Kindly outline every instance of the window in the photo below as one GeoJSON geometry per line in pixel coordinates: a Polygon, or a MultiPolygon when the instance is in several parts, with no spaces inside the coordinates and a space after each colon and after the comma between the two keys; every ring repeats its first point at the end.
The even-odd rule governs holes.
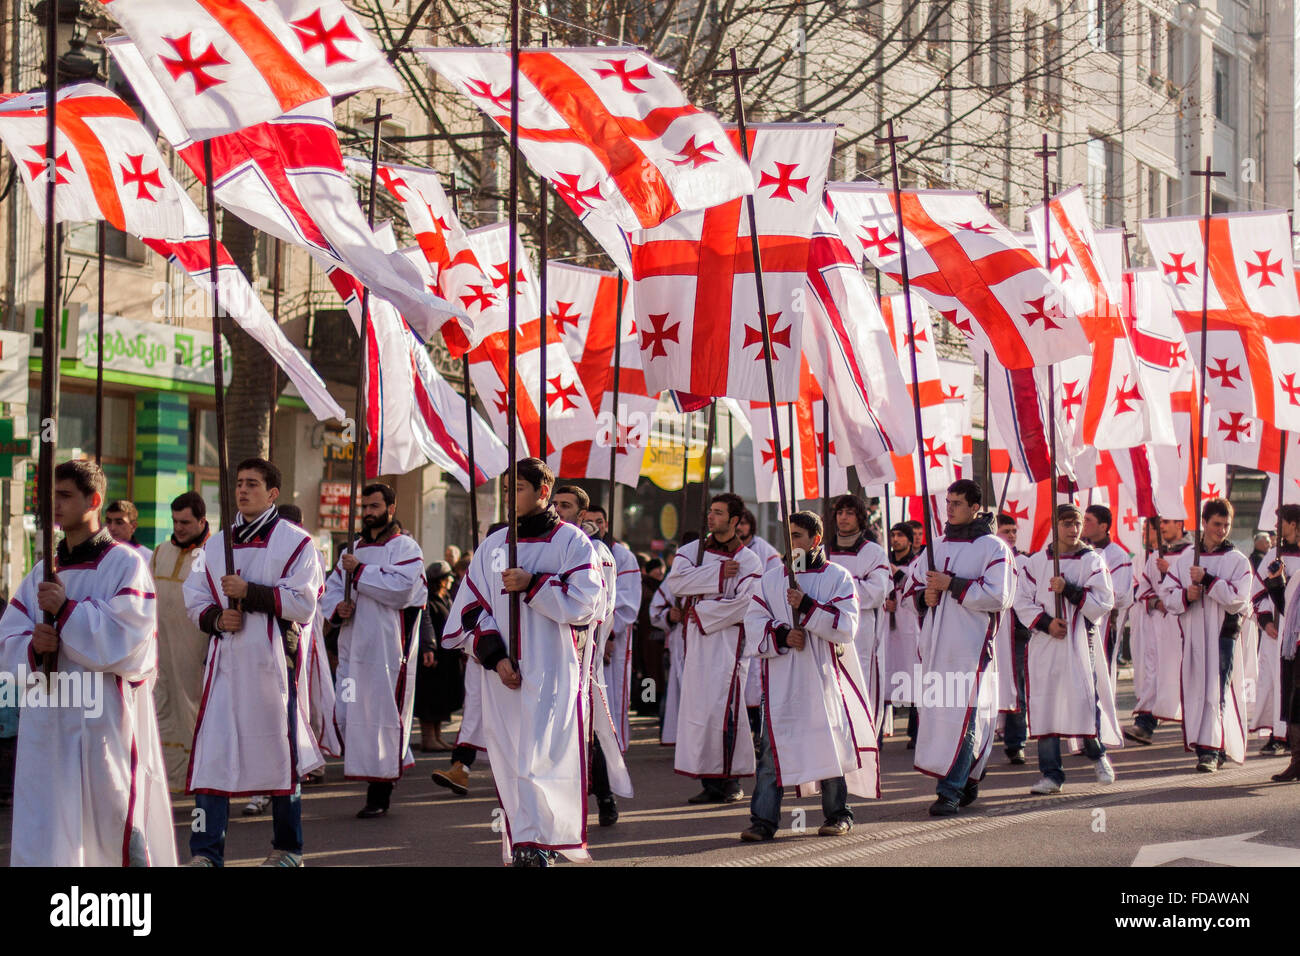
{"type": "MultiPolygon", "coordinates": [[[[105,252],[108,257],[135,263],[145,263],[147,247],[138,239],[110,225],[106,225],[105,252]]],[[[98,244],[98,231],[97,222],[69,224],[65,229],[65,242],[68,250],[97,256],[98,244]]]]}
{"type": "Polygon", "coordinates": [[[967,62],[969,82],[976,87],[981,84],[983,80],[981,45],[984,41],[982,18],[983,14],[982,0],[971,0],[968,21],[968,55],[967,62]]]}
{"type": "Polygon", "coordinates": [[[877,178],[876,161],[875,151],[869,148],[858,147],[855,153],[855,179],[860,180],[868,178],[877,178]]]}
{"type": "Polygon", "coordinates": [[[1118,55],[1123,56],[1123,34],[1124,20],[1122,0],[1102,0],[1106,11],[1104,17],[1104,42],[1106,51],[1118,55]]]}
{"type": "Polygon", "coordinates": [[[831,181],[838,182],[846,181],[846,168],[847,148],[842,146],[836,146],[833,150],[830,164],[829,177],[831,181]]]}
{"type": "Polygon", "coordinates": [[[1105,220],[1106,170],[1106,142],[1099,137],[1088,140],[1087,149],[1087,185],[1086,194],[1089,216],[1095,228],[1101,228],[1105,220]]]}
{"type": "Polygon", "coordinates": [[[1105,224],[1118,224],[1124,219],[1123,202],[1123,157],[1118,143],[1110,140],[1105,140],[1105,224]]]}
{"type": "MultiPolygon", "coordinates": [[[[275,289],[276,262],[275,264],[277,242],[273,237],[259,231],[256,240],[257,277],[266,279],[268,289],[275,289]]],[[[289,268],[290,248],[289,244],[282,244],[280,254],[281,262],[280,285],[281,292],[286,288],[289,268]]]]}
{"type": "Polygon", "coordinates": [[[946,44],[950,42],[952,37],[952,26],[950,13],[946,2],[941,0],[933,4],[927,21],[926,38],[930,44],[946,44]]]}
{"type": "Polygon", "coordinates": [[[1161,59],[1162,46],[1161,37],[1163,24],[1161,19],[1156,13],[1149,13],[1149,69],[1151,74],[1155,76],[1162,74],[1161,59]]]}
{"type": "Polygon", "coordinates": [[[883,16],[882,12],[883,0],[861,0],[859,7],[860,12],[859,21],[863,29],[870,35],[876,37],[881,37],[883,33],[883,16]]]}
{"type": "Polygon", "coordinates": [[[990,25],[992,32],[990,74],[990,85],[1004,91],[1010,84],[1010,56],[1009,49],[1010,17],[1008,0],[992,0],[990,8],[990,25]]]}
{"type": "Polygon", "coordinates": [[[1160,216],[1162,212],[1161,193],[1161,175],[1157,170],[1148,168],[1147,173],[1147,217],[1152,218],[1160,216]]]}
{"type": "Polygon", "coordinates": [[[1088,0],[1088,10],[1087,31],[1088,41],[1094,48],[1099,50],[1104,48],[1106,25],[1106,11],[1107,7],[1106,0],[1088,0]]]}
{"type": "Polygon", "coordinates": [[[1056,26],[1045,23],[1043,29],[1043,53],[1045,69],[1042,85],[1046,103],[1050,109],[1057,112],[1061,110],[1062,93],[1061,89],[1062,75],[1060,31],[1056,26]]]}
{"type": "Polygon", "coordinates": [[[1027,106],[1038,98],[1038,90],[1043,70],[1041,50],[1037,45],[1039,25],[1038,18],[1032,13],[1026,11],[1024,23],[1025,50],[1024,81],[1024,97],[1027,106]]]}
{"type": "Polygon", "coordinates": [[[1175,84],[1180,82],[1181,71],[1178,67],[1179,46],[1177,30],[1170,24],[1166,29],[1166,45],[1167,65],[1165,75],[1170,82],[1175,84]]]}
{"type": "Polygon", "coordinates": [[[918,0],[903,0],[901,32],[904,41],[911,41],[920,38],[924,15],[923,4],[918,0]]]}
{"type": "Polygon", "coordinates": [[[1232,118],[1231,61],[1227,55],[1215,49],[1213,56],[1213,79],[1214,109],[1216,119],[1228,126],[1232,125],[1232,118]]]}

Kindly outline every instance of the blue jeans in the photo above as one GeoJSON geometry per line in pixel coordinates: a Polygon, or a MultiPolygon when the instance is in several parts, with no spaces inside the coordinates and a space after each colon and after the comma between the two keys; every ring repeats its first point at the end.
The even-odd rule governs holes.
{"type": "MultiPolygon", "coordinates": [[[[1236,642],[1234,638],[1219,636],[1219,682],[1218,687],[1219,693],[1218,702],[1221,722],[1227,687],[1230,680],[1232,670],[1234,646],[1236,642]]],[[[1222,748],[1218,749],[1196,746],[1197,759],[1209,755],[1216,755],[1222,760],[1226,760],[1226,753],[1222,748]]]]}
{"type": "MultiPolygon", "coordinates": [[[[1066,781],[1062,763],[1060,737],[1046,737],[1038,739],[1038,759],[1041,774],[1061,785],[1066,781]]],[[[1095,729],[1096,737],[1083,739],[1084,752],[1088,759],[1095,761],[1105,755],[1105,748],[1100,739],[1100,715],[1099,702],[1094,694],[1095,706],[1095,729]]]]}
{"type": "MultiPolygon", "coordinates": [[[[783,789],[778,784],[770,738],[764,721],[760,726],[759,739],[759,754],[754,789],[751,799],[751,825],[770,833],[775,833],[779,826],[783,789]]],[[[847,804],[848,793],[845,778],[841,776],[821,781],[821,803],[826,822],[834,822],[841,819],[852,821],[853,815],[847,804]]]]}
{"type": "Polygon", "coordinates": [[[1009,753],[1024,749],[1027,739],[1027,719],[1026,682],[1028,639],[1021,639],[1012,634],[1012,648],[1013,678],[1015,689],[1015,711],[1005,714],[1004,729],[1004,748],[1009,753]]]}
{"type": "MultiPolygon", "coordinates": [[[[203,812],[203,829],[191,832],[190,845],[191,856],[206,856],[218,866],[224,866],[224,852],[229,813],[229,798],[221,795],[199,793],[195,795],[196,807],[203,812]]],[[[296,785],[292,795],[272,797],[273,835],[272,848],[301,854],[303,845],[301,818],[300,785],[296,785]]]]}
{"type": "Polygon", "coordinates": [[[958,803],[962,797],[969,779],[975,756],[974,749],[977,715],[972,712],[952,768],[947,776],[939,780],[936,790],[939,797],[953,803],[958,803]]]}

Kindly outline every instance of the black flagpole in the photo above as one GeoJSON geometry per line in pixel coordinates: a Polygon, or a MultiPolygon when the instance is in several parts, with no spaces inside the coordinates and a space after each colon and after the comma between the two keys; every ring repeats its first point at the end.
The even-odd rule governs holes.
{"type": "Polygon", "coordinates": [[[1283,505],[1286,458],[1287,432],[1279,429],[1280,444],[1278,478],[1277,514],[1276,551],[1277,555],[1281,556],[1282,540],[1282,524],[1281,509],[1283,505]]]}
{"type": "Polygon", "coordinates": [[[685,524],[685,517],[688,505],[689,469],[689,455],[691,412],[683,413],[682,425],[683,429],[682,499],[681,504],[681,516],[679,522],[679,538],[684,534],[685,524]]]}
{"type": "MultiPolygon", "coordinates": [[[[461,357],[465,409],[469,488],[469,501],[472,548],[476,551],[479,545],[479,529],[475,456],[472,399],[472,386],[470,378],[468,353],[464,352],[461,357]]],[[[459,221],[459,196],[464,190],[457,185],[456,172],[451,173],[451,187],[450,194],[454,214],[459,221]]]]}
{"type": "Polygon", "coordinates": [[[1206,156],[1204,170],[1191,170],[1191,175],[1205,177],[1203,221],[1204,234],[1203,238],[1201,334],[1199,358],[1198,404],[1196,411],[1197,430],[1195,459],[1193,463],[1194,507],[1194,549],[1193,566],[1199,566],[1202,551],[1201,528],[1202,465],[1204,449],[1204,421],[1206,362],[1206,350],[1208,334],[1208,296],[1211,211],[1211,187],[1213,178],[1224,176],[1223,172],[1212,170],[1212,156],[1206,156]]]}
{"type": "MultiPolygon", "coordinates": [[[[512,0],[510,11],[511,75],[509,154],[509,181],[508,203],[509,245],[507,262],[508,330],[507,425],[508,434],[507,509],[507,526],[508,568],[518,567],[518,543],[516,490],[518,478],[517,435],[517,368],[518,324],[517,304],[518,188],[518,135],[520,47],[519,0],[512,0]]],[[[511,590],[508,616],[510,660],[517,671],[519,667],[521,598],[520,592],[511,590]]],[[[540,412],[545,419],[546,407],[544,400],[540,412]]],[[[540,306],[544,316],[547,304],[543,301],[540,306]]],[[[541,459],[545,460],[545,450],[541,449],[541,459]]],[[[543,272],[547,264],[543,261],[543,272]]]]}
{"type": "MultiPolygon", "coordinates": [[[[784,559],[788,577],[793,587],[795,579],[792,565],[793,549],[789,524],[790,506],[787,499],[781,462],[782,454],[773,367],[771,337],[763,281],[762,264],[754,200],[752,194],[745,196],[754,266],[758,312],[758,324],[762,333],[763,351],[770,420],[772,430],[783,537],[786,545],[784,559]]],[[[736,101],[737,123],[742,155],[748,167],[750,159],[740,78],[759,72],[755,69],[740,70],[734,46],[730,51],[731,69],[714,71],[713,76],[727,76],[731,78],[736,101]]],[[[707,464],[706,460],[705,489],[707,493],[707,464]]]]}
{"type": "Polygon", "coordinates": [[[731,406],[727,410],[728,432],[728,491],[733,492],[735,488],[734,447],[734,416],[731,406]]]}
{"type": "Polygon", "coordinates": [[[985,350],[983,368],[983,422],[985,452],[985,494],[987,502],[990,506],[994,505],[991,453],[990,428],[990,397],[989,393],[990,381],[990,360],[989,353],[985,350]]]}
{"type": "Polygon", "coordinates": [[[711,462],[715,436],[716,422],[717,398],[710,402],[705,446],[703,460],[703,471],[701,483],[701,504],[702,510],[700,540],[697,565],[703,562],[704,548],[704,543],[708,536],[708,516],[710,508],[710,498],[709,491],[711,462]]]}
{"type": "MultiPolygon", "coordinates": [[[[914,322],[910,292],[910,275],[908,266],[896,148],[898,143],[907,142],[907,137],[894,135],[892,119],[887,123],[887,136],[876,140],[876,146],[888,145],[890,150],[893,196],[896,215],[896,227],[900,250],[901,273],[907,330],[907,340],[914,342],[914,322]]],[[[933,537],[931,507],[928,484],[928,469],[924,454],[923,427],[918,383],[919,379],[916,350],[912,347],[910,354],[917,466],[921,485],[925,546],[929,570],[936,570],[933,546],[933,537]]]]}
{"type": "Polygon", "coordinates": [[[538,458],[547,460],[547,422],[548,416],[547,371],[548,323],[549,305],[548,301],[549,243],[548,231],[549,208],[549,197],[546,178],[539,177],[540,206],[539,223],[539,256],[541,264],[539,282],[540,311],[539,392],[540,405],[538,430],[539,446],[538,458]]]}
{"type": "MultiPolygon", "coordinates": [[[[216,408],[219,479],[219,505],[226,575],[236,573],[233,557],[233,507],[226,424],[223,355],[220,327],[219,264],[217,249],[215,192],[211,140],[204,140],[203,153],[208,224],[209,271],[212,301],[212,327],[214,394],[216,408]]],[[[231,600],[228,605],[233,608],[237,606],[237,601],[231,600]]]]}
{"type": "Polygon", "coordinates": [[[829,429],[829,403],[823,390],[823,409],[822,422],[823,426],[821,455],[822,459],[823,485],[823,495],[825,502],[823,512],[828,514],[831,502],[830,481],[830,469],[829,446],[830,442],[829,429]]]}
{"type": "MultiPolygon", "coordinates": [[[[280,321],[280,307],[282,276],[282,240],[278,237],[274,238],[274,254],[272,312],[273,320],[278,327],[280,321]]],[[[268,458],[273,460],[276,417],[278,407],[279,385],[279,366],[273,362],[271,376],[271,408],[268,433],[268,458]]]]}
{"type": "MultiPolygon", "coordinates": [[[[369,288],[363,286],[355,401],[353,458],[351,467],[348,528],[346,547],[347,554],[354,553],[362,463],[368,452],[368,440],[366,395],[368,379],[369,288]]],[[[370,184],[367,209],[368,225],[373,229],[377,187],[377,176],[382,121],[392,116],[381,112],[382,100],[376,99],[373,122],[370,184]]],[[[353,575],[344,575],[344,601],[351,601],[353,575]]]]}
{"type": "Polygon", "coordinates": [[[788,444],[791,454],[790,483],[790,495],[791,509],[796,511],[798,504],[796,477],[796,469],[799,463],[796,462],[795,451],[797,446],[795,429],[796,425],[795,403],[787,403],[788,444]]]}
{"type": "MultiPolygon", "coordinates": [[[[58,298],[58,249],[56,241],[55,193],[58,176],[57,157],[57,3],[47,0],[46,47],[46,130],[45,174],[47,178],[45,195],[44,270],[44,315],[42,349],[39,435],[41,440],[38,461],[39,514],[42,533],[44,582],[57,581],[55,569],[53,485],[54,461],[57,445],[57,432],[47,435],[47,429],[57,429],[59,377],[59,345],[62,312],[58,298]]],[[[57,665],[57,651],[42,655],[42,668],[47,679],[57,665]]],[[[52,625],[56,616],[46,611],[43,622],[52,625]]]]}
{"type": "Polygon", "coordinates": [[[104,343],[105,277],[106,267],[106,221],[101,219],[97,224],[97,271],[98,277],[97,300],[97,334],[96,387],[95,397],[96,405],[95,461],[97,465],[102,464],[104,388],[104,359],[103,355],[104,343]]]}
{"type": "Polygon", "coordinates": [[[613,391],[611,406],[610,467],[609,478],[610,490],[608,524],[609,536],[614,539],[616,472],[617,452],[619,445],[618,422],[620,417],[619,404],[621,361],[621,311],[624,280],[621,271],[616,276],[615,330],[614,361],[612,380],[613,391]]]}
{"type": "MultiPolygon", "coordinates": [[[[1053,576],[1060,577],[1059,539],[1057,515],[1057,474],[1054,364],[1049,364],[1047,371],[1048,377],[1047,400],[1051,494],[1051,517],[1053,576]]],[[[1051,223],[1049,169],[1049,159],[1057,155],[1057,151],[1048,149],[1048,136],[1045,132],[1042,136],[1042,148],[1033,155],[1042,159],[1043,206],[1044,210],[1044,265],[1050,279],[1051,223]]],[[[1063,618],[1063,595],[1057,594],[1055,598],[1056,618],[1063,618]]]]}

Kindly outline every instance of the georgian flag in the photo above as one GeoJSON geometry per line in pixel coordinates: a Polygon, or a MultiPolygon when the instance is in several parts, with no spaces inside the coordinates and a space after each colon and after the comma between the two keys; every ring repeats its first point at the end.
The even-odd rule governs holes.
{"type": "Polygon", "coordinates": [[[192,139],[203,140],[269,121],[311,102],[350,94],[369,87],[403,90],[397,75],[355,14],[339,0],[105,0],[104,6],[137,45],[158,88],[168,97],[192,139]]]}
{"type": "MultiPolygon", "coordinates": [[[[769,326],[776,401],[797,400],[810,239],[816,222],[836,128],[829,124],[763,124],[749,127],[751,167],[758,181],[754,196],[767,316],[759,316],[749,221],[744,200],[737,198],[703,211],[683,212],[654,229],[641,230],[631,235],[636,323],[649,392],[675,389],[697,396],[722,396],[759,401],[769,401],[765,372],[762,321],[769,326]]],[[[739,133],[729,129],[729,136],[738,144],[739,133]]]]}
{"type": "Polygon", "coordinates": [[[1171,293],[1161,278],[1158,269],[1150,268],[1126,272],[1124,276],[1123,310],[1138,364],[1137,369],[1147,403],[1153,445],[1176,445],[1178,441],[1171,402],[1174,394],[1191,390],[1194,376],[1191,353],[1181,326],[1174,315],[1171,293]]]}
{"type": "MultiPolygon", "coordinates": [[[[152,136],[126,104],[108,89],[97,84],[79,84],[63,88],[58,92],[56,152],[52,165],[56,179],[55,222],[104,220],[116,228],[136,236],[160,238],[179,237],[186,230],[184,193],[172,178],[152,136]]],[[[44,223],[45,197],[50,167],[46,137],[46,95],[42,92],[0,95],[0,134],[26,187],[38,221],[44,223]]]]}
{"type": "Polygon", "coordinates": [[[968,362],[961,362],[940,358],[938,362],[945,404],[954,412],[961,429],[961,452],[955,463],[955,470],[958,478],[974,478],[973,449],[973,406],[975,366],[968,362]]]}
{"type": "MultiPolygon", "coordinates": [[[[1014,370],[1054,363],[1089,351],[1087,336],[1068,302],[1029,249],[987,211],[974,192],[906,190],[901,197],[909,273],[913,288],[961,332],[974,351],[991,351],[1005,369],[1014,370]]],[[[901,280],[901,259],[893,191],[883,186],[832,182],[827,191],[837,213],[837,221],[846,244],[895,280],[901,280]]]]}
{"type": "MultiPolygon", "coordinates": [[[[1300,302],[1292,256],[1292,236],[1286,210],[1212,215],[1209,225],[1209,280],[1208,284],[1205,393],[1213,410],[1238,411],[1291,431],[1300,430],[1300,302]]],[[[1142,221],[1142,228],[1159,273],[1173,295],[1174,312],[1185,333],[1194,362],[1199,365],[1205,263],[1204,218],[1182,217],[1171,219],[1142,221]]]]}
{"type": "Polygon", "coordinates": [[[784,482],[787,500],[792,504],[846,493],[848,489],[847,470],[837,459],[834,437],[829,439],[829,491],[823,466],[823,447],[828,439],[824,429],[825,397],[805,358],[801,365],[800,399],[797,403],[777,405],[777,425],[781,448],[779,467],[772,434],[770,404],[759,402],[748,402],[746,412],[752,442],[756,501],[775,502],[780,500],[778,481],[784,482]],[[794,465],[792,490],[791,461],[794,465]]]}
{"type": "MultiPolygon", "coordinates": [[[[693,107],[673,80],[671,70],[632,47],[601,47],[584,49],[550,48],[521,50],[519,70],[519,147],[531,166],[551,183],[571,206],[611,220],[625,230],[652,228],[683,211],[701,210],[754,191],[749,170],[716,118],[693,107]]],[[[456,90],[474,103],[502,130],[509,133],[512,72],[510,52],[506,49],[418,48],[415,52],[456,90]]]]}
{"type": "MultiPolygon", "coordinates": [[[[1051,539],[1052,491],[1050,480],[1032,481],[1011,467],[1011,460],[1005,450],[994,447],[991,453],[991,481],[1001,503],[1000,514],[1008,515],[1015,520],[1017,528],[1017,549],[1027,554],[1031,554],[1043,548],[1051,539]]],[[[1057,503],[1065,501],[1065,496],[1057,495],[1057,503]]]]}
{"type": "Polygon", "coordinates": [[[1101,451],[1096,471],[1096,489],[1112,511],[1111,537],[1127,551],[1137,554],[1142,548],[1142,523],[1144,518],[1156,514],[1153,493],[1152,471],[1146,447],[1135,447],[1130,449],[1101,451]]]}

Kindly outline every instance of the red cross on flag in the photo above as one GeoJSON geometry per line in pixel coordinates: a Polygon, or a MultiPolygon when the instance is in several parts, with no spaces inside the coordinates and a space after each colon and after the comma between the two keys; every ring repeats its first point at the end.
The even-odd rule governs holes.
{"type": "Polygon", "coordinates": [[[368,87],[403,88],[393,68],[352,11],[340,0],[105,0],[106,9],[140,49],[144,63],[193,138],[201,140],[266,122],[315,100],[349,94],[368,87]]]}
{"type": "MultiPolygon", "coordinates": [[[[583,49],[547,48],[521,51],[519,71],[519,145],[527,161],[573,206],[613,221],[626,230],[654,227],[682,211],[701,210],[753,191],[753,180],[733,144],[727,140],[717,119],[690,104],[667,68],[634,47],[603,47],[583,49]]],[[[465,95],[505,132],[510,128],[511,57],[508,49],[421,48],[415,51],[458,92],[465,95]]]]}
{"type": "Polygon", "coordinates": [[[1111,537],[1124,548],[1132,553],[1138,553],[1142,547],[1142,518],[1156,514],[1153,492],[1152,472],[1145,446],[1121,450],[1102,450],[1096,469],[1096,488],[1104,491],[1106,500],[1112,511],[1111,537]]]}
{"type": "Polygon", "coordinates": [[[128,106],[111,91],[96,84],[80,84],[61,89],[58,95],[56,151],[53,163],[47,161],[45,93],[0,95],[0,134],[26,187],[38,220],[44,222],[46,189],[52,165],[57,184],[55,214],[56,222],[105,220],[114,227],[134,235],[162,238],[182,235],[185,227],[182,191],[170,175],[151,135],[128,106]]]}
{"type": "Polygon", "coordinates": [[[955,463],[957,478],[974,478],[973,451],[973,406],[975,366],[968,362],[961,362],[940,358],[938,361],[945,403],[958,422],[961,430],[961,452],[955,463]]]}
{"type": "Polygon", "coordinates": [[[853,465],[863,483],[893,481],[892,454],[909,454],[916,448],[913,412],[900,369],[892,362],[881,363],[877,358],[894,350],[876,299],[836,229],[830,210],[821,206],[809,250],[807,274],[808,292],[802,346],[814,378],[827,384],[825,390],[839,465],[853,465]]]}
{"type": "MultiPolygon", "coordinates": [[[[991,350],[1003,367],[1012,370],[1053,363],[1089,352],[1087,337],[1067,301],[1030,250],[988,212],[975,192],[903,191],[901,201],[911,284],[939,313],[957,326],[973,349],[991,350]]],[[[901,280],[901,258],[893,191],[883,186],[835,182],[827,188],[846,244],[894,279],[901,280]]]]}
{"type": "MultiPolygon", "coordinates": [[[[1035,482],[1048,480],[1051,473],[1049,421],[1046,414],[1044,397],[1047,393],[1047,373],[1045,369],[1028,369],[1008,370],[1001,367],[995,357],[989,356],[989,421],[985,426],[992,449],[1005,451],[1015,472],[1035,482]]],[[[1070,416],[1081,402],[1080,382],[1072,379],[1064,380],[1058,374],[1053,405],[1056,416],[1056,461],[1058,474],[1073,480],[1078,470],[1075,451],[1068,440],[1070,416]]],[[[983,354],[976,351],[974,355],[977,365],[982,367],[983,354]]]]}
{"type": "MultiPolygon", "coordinates": [[[[1193,414],[1196,398],[1196,390],[1174,392],[1171,398],[1175,431],[1178,437],[1177,445],[1148,445],[1148,452],[1152,475],[1154,504],[1160,517],[1181,518],[1190,522],[1195,510],[1193,456],[1196,450],[1198,423],[1197,416],[1193,414]]],[[[1202,497],[1220,495],[1226,493],[1226,464],[1205,461],[1202,466],[1202,497]]],[[[1210,418],[1207,412],[1206,427],[1210,427],[1210,418]]],[[[1209,451],[1209,440],[1205,444],[1205,452],[1209,451]]]]}
{"type": "MultiPolygon", "coordinates": [[[[467,449],[468,442],[463,399],[438,373],[424,346],[391,304],[372,294],[369,299],[366,387],[367,440],[365,475],[404,474],[431,463],[453,475],[468,492],[471,479],[467,449]]],[[[507,449],[477,413],[473,415],[475,464],[472,483],[479,486],[504,472],[507,462],[507,449]]],[[[362,286],[342,269],[333,268],[327,275],[342,299],[356,327],[360,329],[362,286]]]]}
{"type": "MultiPolygon", "coordinates": [[[[1284,209],[1213,216],[1210,221],[1208,307],[1205,392],[1211,408],[1222,411],[1238,411],[1267,421],[1287,430],[1300,430],[1300,297],[1297,292],[1289,219],[1284,209]]],[[[1142,227],[1156,266],[1173,295],[1175,315],[1181,324],[1195,362],[1199,362],[1205,246],[1201,216],[1142,221],[1142,227]]]]}
{"type": "Polygon", "coordinates": [[[1122,309],[1138,364],[1137,368],[1147,402],[1152,444],[1176,445],[1178,440],[1174,425],[1171,397],[1176,393],[1191,391],[1194,375],[1192,360],[1182,328],[1174,314],[1170,292],[1157,269],[1141,269],[1124,273],[1122,309]]]}
{"type": "MultiPolygon", "coordinates": [[[[992,482],[996,492],[1002,496],[1000,514],[1008,515],[1017,522],[1017,549],[1028,555],[1045,547],[1051,536],[1052,494],[1051,481],[1032,482],[1013,469],[1008,476],[1011,460],[1004,450],[994,448],[991,457],[992,482]]],[[[1058,495],[1058,503],[1065,499],[1058,495]]]]}
{"type": "MultiPolygon", "coordinates": [[[[1067,358],[1058,366],[1058,377],[1080,383],[1080,406],[1073,418],[1073,440],[1076,447],[1129,448],[1148,441],[1151,437],[1136,356],[1130,343],[1120,309],[1119,273],[1112,275],[1088,217],[1082,186],[1076,186],[1050,199],[1050,250],[1047,254],[1052,276],[1079,318],[1091,347],[1091,354],[1067,358]]],[[[1035,238],[1040,263],[1043,259],[1045,219],[1041,203],[1026,214],[1035,238]]]]}
{"type": "Polygon", "coordinates": [[[629,309],[625,306],[621,324],[623,338],[620,354],[618,409],[614,409],[613,380],[618,289],[616,274],[551,261],[548,265],[548,317],[562,336],[565,348],[573,363],[593,409],[598,409],[596,435],[565,445],[558,456],[552,455],[550,463],[563,478],[609,478],[611,443],[615,448],[615,477],[620,483],[637,486],[659,398],[647,395],[629,309]]]}
{"type": "MultiPolygon", "coordinates": [[[[676,389],[697,396],[722,396],[759,401],[768,401],[761,320],[765,318],[770,334],[776,401],[797,400],[809,248],[836,131],[830,124],[783,124],[749,126],[751,167],[760,183],[754,196],[767,316],[759,315],[749,223],[744,200],[735,199],[702,211],[680,214],[656,228],[631,234],[635,314],[648,390],[676,389]]],[[[738,145],[738,132],[727,131],[738,145]]]]}
{"type": "Polygon", "coordinates": [[[787,499],[797,502],[847,493],[847,469],[838,463],[834,436],[830,441],[830,492],[825,487],[822,452],[826,437],[823,427],[825,397],[805,358],[801,363],[800,399],[793,406],[793,438],[791,434],[791,404],[779,404],[777,408],[778,435],[781,447],[779,472],[772,433],[770,405],[760,402],[744,403],[752,441],[756,500],[763,502],[779,502],[778,479],[785,483],[787,499]],[[791,461],[794,461],[794,492],[792,497],[790,487],[791,461]]]}

